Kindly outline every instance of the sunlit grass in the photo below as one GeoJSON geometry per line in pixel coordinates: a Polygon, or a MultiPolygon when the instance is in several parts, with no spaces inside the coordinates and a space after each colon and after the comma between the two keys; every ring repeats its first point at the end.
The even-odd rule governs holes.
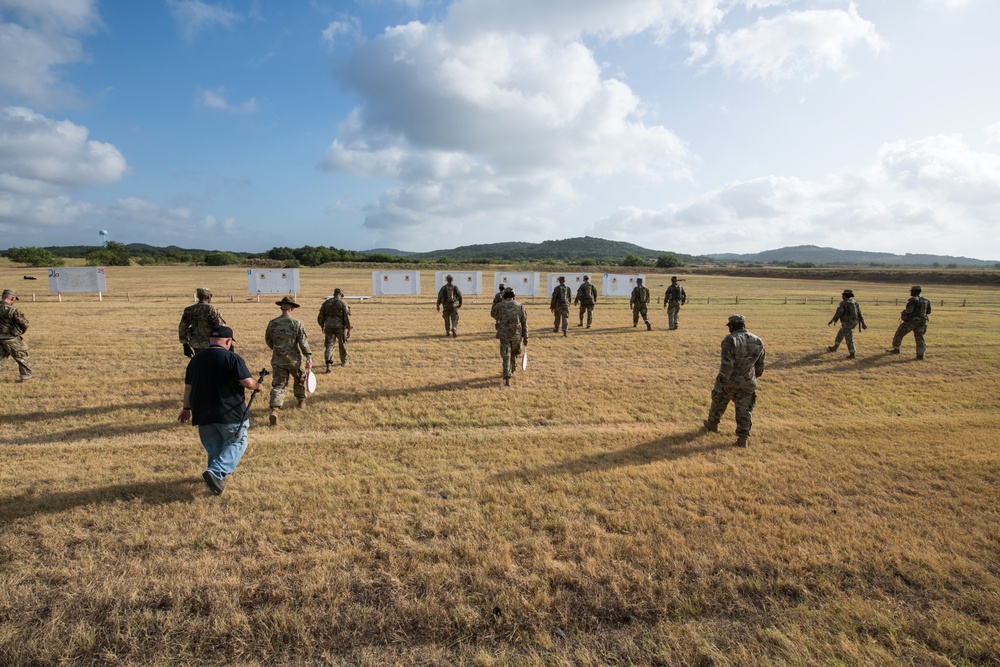
{"type": "MultiPolygon", "coordinates": [[[[884,355],[909,285],[853,284],[871,328],[857,336],[858,360],[825,351],[836,331],[826,325],[843,284],[692,276],[679,331],[667,331],[662,303],[651,307],[654,331],[633,330],[626,300],[599,300],[592,329],[554,335],[546,299],[527,299],[530,367],[504,389],[487,295],[466,301],[456,340],[446,339],[427,284],[422,297],[352,302],[351,364],[324,375],[306,410],[284,409],[278,428],[266,427],[266,397],[256,399],[249,451],[221,497],[210,496],[200,478],[204,457],[194,429],[177,425],[185,360],[176,339],[176,325],[196,286],[209,285],[252,370],[269,365],[263,328],[279,312],[271,297],[247,299],[245,274],[232,268],[108,268],[109,295],[22,298],[37,380],[19,385],[9,361],[2,374],[0,450],[0,664],[642,664],[739,665],[996,664],[1000,659],[998,395],[1000,354],[993,342],[1000,294],[978,287],[924,285],[934,304],[927,360],[914,361],[912,336],[898,358],[884,355]],[[741,311],[768,347],[769,367],[761,381],[751,449],[734,449],[732,410],[718,435],[701,432],[727,315],[741,311]]],[[[300,312],[319,363],[323,341],[314,319],[323,298],[339,286],[352,296],[371,292],[368,270],[303,269],[300,312]]],[[[26,271],[0,267],[6,285],[26,271]]],[[[654,297],[663,295],[659,276],[650,277],[654,297]]]]}

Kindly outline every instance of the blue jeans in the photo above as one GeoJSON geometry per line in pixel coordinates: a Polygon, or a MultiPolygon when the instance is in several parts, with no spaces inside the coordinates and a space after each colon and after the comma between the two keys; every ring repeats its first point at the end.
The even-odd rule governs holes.
{"type": "Polygon", "coordinates": [[[208,463],[207,470],[222,480],[234,472],[247,446],[247,432],[249,425],[249,420],[242,423],[222,424],[203,424],[198,426],[200,440],[208,455],[208,463]]]}

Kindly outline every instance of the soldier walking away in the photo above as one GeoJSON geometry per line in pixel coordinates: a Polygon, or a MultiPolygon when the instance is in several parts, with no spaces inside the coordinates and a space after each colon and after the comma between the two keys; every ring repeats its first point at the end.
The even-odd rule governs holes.
{"type": "Polygon", "coordinates": [[[910,290],[910,297],[901,313],[901,321],[892,340],[892,347],[886,351],[891,354],[900,354],[900,348],[903,338],[911,331],[914,335],[916,350],[916,359],[923,360],[925,356],[926,348],[924,336],[927,330],[927,326],[932,309],[930,301],[924,297],[920,296],[922,289],[919,285],[913,285],[910,290]]]}
{"type": "Polygon", "coordinates": [[[346,366],[348,357],[346,341],[350,338],[351,327],[350,318],[350,309],[343,299],[343,291],[339,288],[335,288],[333,296],[324,301],[320,309],[317,320],[325,335],[325,355],[326,373],[330,373],[333,362],[334,345],[338,347],[340,366],[346,366]]]}
{"type": "Polygon", "coordinates": [[[245,403],[245,388],[257,392],[262,386],[251,375],[243,359],[232,350],[233,330],[226,326],[218,326],[209,331],[209,345],[203,353],[198,354],[189,362],[186,370],[182,411],[177,420],[182,423],[191,422],[198,427],[200,440],[208,456],[208,465],[202,476],[212,493],[219,495],[223,492],[225,478],[234,472],[247,446],[249,416],[245,403]]]}
{"type": "Polygon", "coordinates": [[[462,307],[463,299],[461,291],[457,286],[453,284],[453,276],[449,274],[445,277],[446,282],[439,291],[437,297],[437,310],[442,313],[445,325],[446,337],[453,336],[457,338],[457,327],[459,319],[458,309],[462,307]]]}
{"type": "Polygon", "coordinates": [[[514,300],[515,295],[513,289],[507,288],[501,301],[491,307],[491,315],[496,321],[496,336],[500,342],[500,355],[502,359],[504,385],[509,387],[511,378],[516,369],[522,346],[526,346],[528,342],[528,330],[526,316],[523,306],[518,302],[514,300]]]}
{"type": "Polygon", "coordinates": [[[565,284],[565,277],[559,276],[557,279],[559,283],[554,289],[551,296],[550,305],[550,310],[554,315],[553,333],[558,333],[561,327],[564,336],[567,336],[569,308],[573,297],[571,288],[565,284]]]}
{"type": "Polygon", "coordinates": [[[15,290],[5,289],[2,293],[2,304],[0,304],[0,370],[8,357],[12,357],[18,366],[20,383],[32,379],[32,371],[27,344],[23,340],[23,334],[28,330],[29,322],[13,303],[19,299],[15,290]]]}
{"type": "Polygon", "coordinates": [[[756,379],[764,373],[766,353],[761,338],[745,330],[745,318],[741,315],[733,315],[728,318],[727,324],[730,333],[723,340],[721,346],[721,365],[711,395],[712,401],[708,417],[703,423],[705,429],[717,433],[720,421],[730,401],[735,402],[737,446],[747,448],[752,426],[752,415],[756,400],[756,379]]]}
{"type": "Polygon", "coordinates": [[[648,304],[650,300],[650,293],[647,287],[643,286],[643,278],[636,278],[636,286],[633,290],[630,297],[630,307],[633,313],[633,327],[637,327],[638,322],[640,315],[645,323],[647,330],[651,330],[651,324],[648,318],[648,304]]]}
{"type": "Polygon", "coordinates": [[[854,328],[860,324],[862,331],[868,328],[865,322],[859,305],[854,299],[853,290],[847,289],[842,292],[842,299],[828,325],[832,325],[839,321],[841,325],[841,329],[837,332],[834,344],[826,349],[830,352],[836,352],[842,341],[846,341],[850,359],[856,359],[856,350],[853,333],[854,328]]]}
{"type": "Polygon", "coordinates": [[[498,286],[498,291],[495,295],[493,300],[493,304],[499,303],[503,299],[503,295],[505,291],[505,285],[501,282],[498,286]]]}
{"type": "Polygon", "coordinates": [[[579,316],[580,323],[577,325],[581,327],[584,325],[584,316],[586,313],[586,328],[591,328],[593,311],[597,298],[596,288],[589,280],[589,276],[584,275],[582,284],[578,288],[574,303],[580,305],[579,316]]]}
{"type": "Polygon", "coordinates": [[[293,309],[300,307],[290,297],[286,296],[275,303],[281,308],[282,314],[268,322],[265,334],[265,342],[272,351],[272,388],[270,394],[270,409],[269,422],[272,426],[278,423],[278,410],[282,408],[290,375],[294,381],[293,391],[299,408],[305,408],[306,391],[305,386],[305,378],[312,366],[311,353],[305,329],[301,322],[291,316],[293,309]],[[303,369],[303,355],[306,363],[303,369]]]}
{"type": "Polygon", "coordinates": [[[666,290],[664,297],[664,308],[667,310],[669,330],[674,330],[678,329],[679,323],[679,313],[680,307],[686,303],[686,293],[683,287],[679,285],[677,276],[671,276],[671,284],[666,290]]]}
{"type": "Polygon", "coordinates": [[[208,334],[214,327],[222,326],[226,324],[217,308],[211,305],[212,293],[208,288],[200,287],[196,289],[197,303],[184,308],[178,329],[179,339],[185,355],[190,358],[208,347],[208,334]]]}

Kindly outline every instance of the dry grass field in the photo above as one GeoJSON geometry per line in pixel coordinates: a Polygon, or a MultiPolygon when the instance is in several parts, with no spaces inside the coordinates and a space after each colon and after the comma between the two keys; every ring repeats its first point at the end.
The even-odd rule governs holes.
{"type": "MultiPolygon", "coordinates": [[[[0,284],[20,289],[36,379],[22,385],[9,359],[0,379],[0,665],[32,665],[995,665],[1000,664],[1000,345],[1000,292],[979,287],[924,285],[934,305],[927,360],[915,362],[912,335],[898,358],[885,355],[909,286],[695,276],[684,283],[691,297],[678,331],[668,331],[662,304],[652,304],[653,331],[633,330],[626,300],[598,301],[593,328],[554,336],[546,298],[527,299],[531,365],[504,388],[489,309],[493,294],[465,301],[458,339],[447,339],[433,301],[433,271],[423,272],[423,296],[352,303],[351,365],[322,376],[305,410],[285,407],[278,427],[267,427],[267,394],[256,400],[249,449],[221,497],[212,496],[203,485],[204,454],[194,428],[177,424],[185,365],[175,328],[197,285],[209,286],[252,371],[270,365],[262,335],[276,298],[248,299],[242,269],[195,267],[107,268],[108,295],[67,295],[60,304],[47,291],[45,272],[0,264],[0,284]],[[740,311],[767,346],[769,366],[761,382],[750,450],[735,449],[731,409],[718,435],[701,432],[728,314],[740,311]],[[842,288],[854,288],[871,328],[858,335],[858,360],[825,352],[836,331],[826,326],[842,288]]],[[[370,269],[302,269],[302,318],[321,366],[322,336],[314,320],[323,298],[339,285],[350,295],[371,294],[370,269]]],[[[667,279],[653,274],[648,283],[661,298],[667,279]]]]}

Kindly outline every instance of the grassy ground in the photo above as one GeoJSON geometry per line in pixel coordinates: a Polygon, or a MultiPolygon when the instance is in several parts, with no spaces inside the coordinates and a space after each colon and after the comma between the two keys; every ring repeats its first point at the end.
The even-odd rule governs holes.
{"type": "MultiPolygon", "coordinates": [[[[487,296],[465,302],[458,339],[446,339],[431,295],[352,303],[351,365],[324,376],[305,410],[284,409],[279,427],[266,426],[266,396],[255,403],[249,450],[221,497],[210,496],[200,478],[205,459],[194,428],[177,425],[184,365],[175,327],[196,286],[209,285],[252,371],[268,365],[263,328],[279,312],[272,298],[247,300],[245,275],[235,268],[108,268],[109,294],[51,297],[43,277],[26,289],[28,270],[5,266],[0,281],[21,291],[36,379],[21,385],[9,360],[0,378],[0,665],[557,664],[770,665],[990,665],[1000,663],[1000,468],[995,439],[1000,423],[1000,352],[995,343],[1000,293],[983,287],[924,285],[934,305],[927,360],[914,361],[912,336],[898,358],[884,355],[909,286],[695,276],[684,283],[693,300],[682,310],[680,330],[668,332],[662,304],[651,307],[654,331],[633,330],[626,300],[598,301],[593,329],[553,335],[546,299],[528,300],[531,366],[504,389],[487,296]],[[769,348],[750,450],[735,449],[731,411],[718,435],[701,432],[726,317],[740,311],[769,348]],[[825,351],[836,331],[826,326],[842,288],[855,289],[871,328],[858,336],[859,359],[825,351]]],[[[368,270],[303,269],[300,316],[321,361],[322,338],[314,320],[321,302],[337,285],[353,296],[372,292],[368,270]]],[[[654,297],[669,281],[650,276],[654,297]]]]}

